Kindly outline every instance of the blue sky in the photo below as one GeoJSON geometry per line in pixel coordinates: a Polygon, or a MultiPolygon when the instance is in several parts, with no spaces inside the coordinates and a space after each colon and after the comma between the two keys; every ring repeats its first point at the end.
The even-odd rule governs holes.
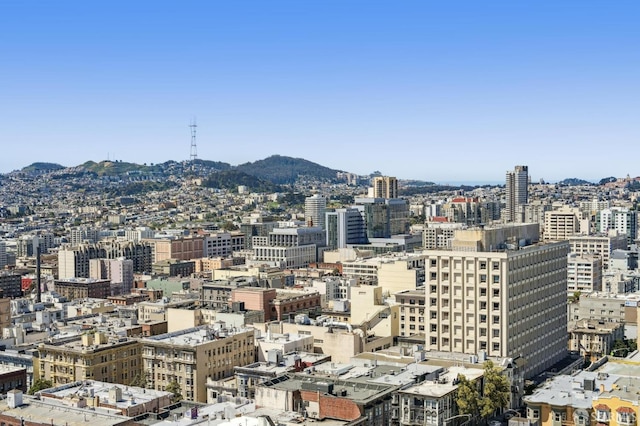
{"type": "Polygon", "coordinates": [[[500,181],[517,164],[527,164],[532,178],[553,181],[573,176],[593,180],[608,176],[640,176],[640,46],[640,1],[378,1],[374,0],[216,1],[0,1],[0,172],[7,172],[41,160],[69,166],[108,158],[143,163],[190,159],[189,122],[195,117],[198,124],[198,158],[238,164],[277,154],[303,158],[334,168],[366,175],[376,169],[387,175],[440,182],[500,181]]]}

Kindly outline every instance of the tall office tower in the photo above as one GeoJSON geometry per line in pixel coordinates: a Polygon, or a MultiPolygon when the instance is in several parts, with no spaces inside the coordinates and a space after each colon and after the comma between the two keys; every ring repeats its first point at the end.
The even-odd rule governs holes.
{"type": "Polygon", "coordinates": [[[569,241],[533,244],[537,240],[538,224],[524,224],[497,228],[473,229],[456,231],[451,250],[425,250],[425,287],[426,291],[425,318],[426,349],[475,355],[480,353],[498,357],[522,357],[526,362],[524,369],[525,378],[531,378],[563,359],[567,352],[567,255],[569,251],[569,241]]]}
{"type": "Polygon", "coordinates": [[[507,171],[506,176],[506,216],[505,218],[507,222],[515,222],[519,223],[523,222],[522,213],[523,206],[527,204],[528,200],[528,166],[516,166],[514,171],[507,171]]]}
{"type": "Polygon", "coordinates": [[[393,235],[406,234],[409,229],[409,205],[406,199],[393,199],[362,197],[355,198],[353,208],[360,210],[364,220],[368,239],[375,238],[389,238],[393,235]]]}
{"type": "Polygon", "coordinates": [[[373,178],[373,198],[398,198],[398,182],[395,177],[385,176],[377,176],[373,178]]]}
{"type": "Polygon", "coordinates": [[[345,248],[350,244],[364,244],[368,243],[365,224],[363,216],[357,208],[343,208],[334,210],[336,211],[326,213],[326,236],[327,246],[332,249],[341,248],[345,248]]]}
{"type": "Polygon", "coordinates": [[[310,226],[314,226],[319,227],[324,230],[325,228],[325,217],[327,201],[323,195],[315,194],[314,195],[305,199],[305,222],[310,226]]]}

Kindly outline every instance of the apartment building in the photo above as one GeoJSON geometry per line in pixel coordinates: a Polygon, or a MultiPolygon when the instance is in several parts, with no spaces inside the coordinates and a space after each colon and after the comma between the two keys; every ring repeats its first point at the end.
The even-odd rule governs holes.
{"type": "Polygon", "coordinates": [[[570,252],[580,255],[591,254],[596,254],[601,256],[602,260],[602,265],[605,270],[609,268],[611,253],[615,250],[619,249],[624,250],[627,248],[627,241],[625,235],[617,233],[615,233],[608,235],[597,235],[575,236],[569,238],[570,248],[570,252]]]}
{"type": "Polygon", "coordinates": [[[208,377],[217,380],[234,376],[234,366],[247,365],[255,361],[254,329],[229,330],[208,325],[141,339],[143,364],[149,381],[155,390],[165,390],[170,383],[177,382],[180,387],[183,398],[190,401],[207,402],[206,382],[208,377]]]}
{"type": "Polygon", "coordinates": [[[617,322],[606,322],[595,320],[581,320],[572,324],[569,328],[569,350],[579,352],[580,356],[593,362],[610,353],[613,347],[615,341],[624,338],[624,325],[617,322]]]}
{"type": "Polygon", "coordinates": [[[38,357],[34,362],[34,370],[37,369],[37,377],[51,381],[53,385],[57,386],[87,379],[127,385],[137,376],[142,373],[141,345],[138,341],[117,336],[107,336],[101,332],[96,332],[56,342],[42,343],[38,346],[38,357]]]}
{"type": "Polygon", "coordinates": [[[569,253],[567,263],[567,289],[569,293],[577,292],[586,293],[602,290],[603,278],[602,272],[603,272],[602,258],[598,255],[589,254],[580,256],[575,253],[569,253]]]}
{"type": "Polygon", "coordinates": [[[582,213],[579,209],[564,207],[558,210],[548,211],[544,212],[544,224],[543,241],[556,241],[567,240],[574,235],[582,232],[585,234],[589,234],[589,224],[588,220],[583,220],[582,213]]]}
{"type": "Polygon", "coordinates": [[[525,369],[525,377],[532,377],[564,358],[567,352],[567,256],[569,248],[569,242],[557,242],[519,247],[524,241],[514,248],[501,251],[469,251],[474,248],[482,248],[487,243],[496,248],[502,245],[497,243],[498,236],[510,234],[503,229],[460,231],[457,235],[453,250],[426,250],[425,276],[426,298],[426,348],[432,350],[476,354],[482,351],[493,357],[523,357],[528,360],[525,369]],[[468,251],[455,250],[456,244],[468,251]]]}
{"type": "Polygon", "coordinates": [[[425,314],[426,294],[424,288],[412,290],[404,290],[393,295],[396,303],[400,305],[399,336],[425,335],[427,317],[425,314]]]}
{"type": "Polygon", "coordinates": [[[56,280],[54,284],[56,292],[69,300],[90,298],[105,299],[111,295],[111,281],[107,280],[101,280],[89,278],[72,278],[74,279],[56,280]]]}

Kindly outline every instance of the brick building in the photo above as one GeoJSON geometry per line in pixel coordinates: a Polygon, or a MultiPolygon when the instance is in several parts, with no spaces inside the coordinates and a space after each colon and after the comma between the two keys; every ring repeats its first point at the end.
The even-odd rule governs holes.
{"type": "Polygon", "coordinates": [[[65,297],[69,300],[89,298],[107,299],[111,294],[111,284],[109,280],[100,280],[80,278],[73,278],[75,279],[59,280],[55,281],[55,289],[60,295],[65,297]]]}

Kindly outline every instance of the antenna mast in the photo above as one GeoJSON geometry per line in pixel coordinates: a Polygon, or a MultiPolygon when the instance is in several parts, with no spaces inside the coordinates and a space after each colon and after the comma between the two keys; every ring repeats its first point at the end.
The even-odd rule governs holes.
{"type": "Polygon", "coordinates": [[[196,132],[197,126],[195,118],[194,118],[189,126],[191,130],[191,140],[190,155],[190,159],[192,162],[197,159],[197,153],[196,136],[196,132]]]}

